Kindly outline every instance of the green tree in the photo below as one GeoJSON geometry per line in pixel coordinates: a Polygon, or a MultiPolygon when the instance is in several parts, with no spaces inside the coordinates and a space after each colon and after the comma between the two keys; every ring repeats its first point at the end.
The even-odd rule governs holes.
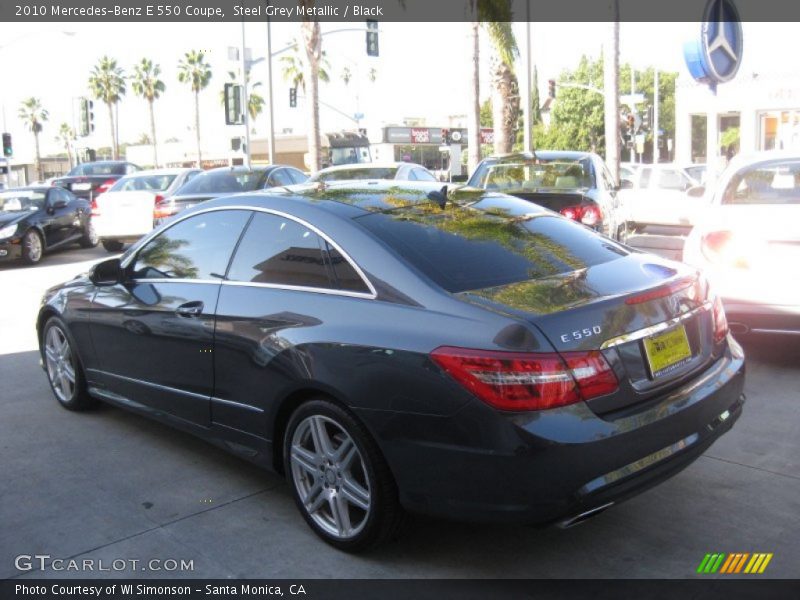
{"type": "Polygon", "coordinates": [[[104,55],[92,69],[88,82],[90,90],[95,99],[102,100],[108,108],[110,121],[113,159],[119,160],[119,141],[117,137],[117,127],[115,115],[115,110],[126,91],[126,85],[124,71],[118,65],[116,60],[104,55]]]}
{"type": "MultiPolygon", "coordinates": [[[[263,112],[265,105],[265,99],[255,90],[261,86],[262,82],[251,82],[249,71],[246,78],[248,86],[247,94],[248,98],[248,113],[251,124],[263,112]]],[[[240,83],[240,78],[234,71],[228,71],[228,77],[231,82],[236,83],[240,83]]],[[[220,102],[224,105],[225,98],[224,87],[220,94],[220,102]]]]}
{"type": "Polygon", "coordinates": [[[199,168],[202,163],[201,136],[200,125],[199,96],[200,92],[208,86],[212,76],[212,72],[209,64],[205,62],[205,53],[201,50],[192,50],[185,53],[184,58],[179,61],[178,68],[178,78],[179,82],[188,84],[194,94],[195,102],[195,123],[197,154],[197,162],[199,168]]]}
{"type": "Polygon", "coordinates": [[[22,102],[18,114],[20,119],[22,119],[28,129],[33,133],[35,141],[35,166],[39,180],[44,180],[41,162],[39,135],[43,128],[43,123],[49,119],[49,113],[43,107],[39,98],[31,97],[22,102]]]}
{"type": "Polygon", "coordinates": [[[132,80],[132,88],[135,94],[145,99],[148,103],[150,122],[150,136],[153,149],[153,164],[154,168],[158,168],[159,164],[158,160],[156,130],[154,111],[154,103],[165,90],[165,84],[159,77],[161,70],[159,65],[153,63],[151,59],[143,58],[134,68],[134,72],[132,80]]]}
{"type": "Polygon", "coordinates": [[[71,170],[74,166],[74,157],[72,144],[76,137],[74,130],[70,127],[68,123],[64,122],[59,126],[59,132],[54,139],[60,143],[61,143],[66,151],[69,162],[70,168],[71,170]]]}
{"type": "MultiPolygon", "coordinates": [[[[305,80],[306,60],[300,51],[301,47],[295,39],[292,54],[283,56],[279,59],[282,65],[282,72],[284,80],[290,83],[292,87],[305,91],[305,80]]],[[[318,79],[326,83],[330,81],[330,64],[326,57],[326,53],[322,51],[318,71],[318,79]]],[[[344,80],[344,71],[342,77],[344,80]]]]}

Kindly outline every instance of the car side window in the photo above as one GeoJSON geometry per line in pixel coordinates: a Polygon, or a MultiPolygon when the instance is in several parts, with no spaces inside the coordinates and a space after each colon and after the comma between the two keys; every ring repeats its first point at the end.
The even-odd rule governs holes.
{"type": "Polygon", "coordinates": [[[71,202],[71,196],[66,192],[60,188],[54,187],[50,190],[48,202],[51,206],[52,205],[59,200],[62,200],[68,204],[71,202]]]}
{"type": "Polygon", "coordinates": [[[309,178],[305,173],[297,169],[286,169],[293,181],[297,184],[305,183],[309,178]]]}
{"type": "Polygon", "coordinates": [[[337,286],[341,290],[364,293],[370,293],[369,289],[364,281],[350,262],[340,253],[338,249],[326,242],[326,247],[330,263],[332,267],[337,286]]]}
{"type": "Polygon", "coordinates": [[[437,181],[436,177],[429,172],[422,169],[415,169],[411,172],[416,176],[416,180],[423,181],[433,181],[433,182],[437,181]]]}
{"type": "Polygon", "coordinates": [[[662,189],[683,191],[687,188],[688,180],[677,171],[673,169],[665,169],[660,172],[657,186],[662,189]]]}
{"type": "Polygon", "coordinates": [[[288,185],[292,185],[294,182],[286,169],[278,169],[269,176],[267,187],[281,186],[288,185]]]}
{"type": "Polygon", "coordinates": [[[134,173],[134,172],[138,171],[138,167],[130,163],[126,165],[125,173],[128,174],[134,173]]]}
{"type": "Polygon", "coordinates": [[[330,289],[335,289],[324,255],[324,241],[314,232],[303,225],[287,217],[259,212],[255,214],[237,249],[226,279],[233,281],[330,289]]]}
{"type": "Polygon", "coordinates": [[[223,279],[229,261],[234,248],[250,215],[249,211],[239,210],[223,210],[198,214],[181,221],[170,227],[144,245],[138,253],[130,271],[132,279],[194,279],[198,280],[223,279]]]}

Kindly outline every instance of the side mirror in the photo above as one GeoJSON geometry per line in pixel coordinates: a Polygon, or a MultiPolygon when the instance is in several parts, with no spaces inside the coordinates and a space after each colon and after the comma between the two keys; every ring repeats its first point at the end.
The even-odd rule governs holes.
{"type": "Polygon", "coordinates": [[[701,185],[697,185],[689,188],[686,192],[687,196],[695,198],[702,198],[705,194],[705,186],[701,185]]]}
{"type": "Polygon", "coordinates": [[[48,208],[51,210],[54,210],[63,208],[67,206],[67,201],[62,198],[59,198],[50,203],[48,208]]]}
{"type": "Polygon", "coordinates": [[[89,273],[89,277],[93,284],[97,286],[112,286],[121,283],[123,272],[119,258],[113,258],[101,262],[95,265],[89,273]]]}
{"type": "Polygon", "coordinates": [[[617,188],[618,190],[625,189],[631,189],[635,186],[634,185],[632,181],[628,179],[621,179],[620,182],[619,186],[617,188]]]}

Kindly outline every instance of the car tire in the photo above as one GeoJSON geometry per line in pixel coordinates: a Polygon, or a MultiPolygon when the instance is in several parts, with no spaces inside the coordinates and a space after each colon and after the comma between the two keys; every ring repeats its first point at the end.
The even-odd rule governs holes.
{"type": "Polygon", "coordinates": [[[23,261],[30,265],[38,264],[42,259],[44,252],[44,241],[42,235],[35,229],[29,229],[24,235],[22,241],[22,247],[21,251],[23,261]]]}
{"type": "Polygon", "coordinates": [[[97,246],[100,241],[93,224],[91,219],[89,219],[84,229],[83,235],[79,243],[82,248],[93,248],[97,246]]]}
{"type": "Polygon", "coordinates": [[[394,537],[405,519],[405,514],[399,503],[395,481],[377,445],[363,425],[342,407],[328,400],[316,399],[301,404],[290,417],[284,440],[284,467],[297,506],[312,530],[327,543],[341,550],[356,552],[381,545],[394,537]]]}
{"type": "Polygon", "coordinates": [[[42,333],[43,361],[51,389],[59,403],[68,410],[79,411],[94,407],[99,402],[88,394],[86,382],[81,363],[76,351],[76,347],[73,339],[69,333],[65,323],[59,317],[51,317],[46,323],[42,333]]]}
{"type": "Polygon", "coordinates": [[[106,251],[113,253],[119,252],[123,249],[124,245],[122,242],[115,240],[103,240],[102,244],[106,251]]]}

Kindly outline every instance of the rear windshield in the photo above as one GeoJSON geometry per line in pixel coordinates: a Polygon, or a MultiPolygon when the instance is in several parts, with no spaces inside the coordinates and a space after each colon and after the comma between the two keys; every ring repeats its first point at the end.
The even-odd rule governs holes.
{"type": "Polygon", "coordinates": [[[494,163],[482,163],[470,179],[469,185],[490,190],[496,190],[508,193],[523,191],[533,192],[540,189],[555,190],[572,190],[596,187],[590,158],[573,159],[565,158],[545,158],[539,157],[529,159],[521,158],[512,162],[494,163]]]}
{"type": "Polygon", "coordinates": [[[122,191],[166,191],[178,176],[174,174],[163,174],[161,175],[150,175],[127,177],[121,179],[109,190],[113,192],[122,191]]]}
{"type": "Polygon", "coordinates": [[[217,171],[213,172],[207,172],[197,176],[180,188],[180,195],[211,193],[233,193],[253,191],[260,188],[263,182],[264,171],[217,171]]]}
{"type": "Polygon", "coordinates": [[[104,175],[124,175],[127,171],[127,163],[86,163],[77,166],[70,171],[66,176],[81,176],[104,175]]]}
{"type": "Polygon", "coordinates": [[[400,256],[442,288],[452,293],[482,289],[567,273],[620,258],[628,253],[624,248],[567,219],[548,213],[514,216],[494,207],[489,212],[472,208],[450,207],[445,211],[424,206],[367,215],[354,219],[400,256]]]}
{"type": "Polygon", "coordinates": [[[722,199],[722,204],[800,204],[800,160],[789,160],[759,164],[741,169],[731,180],[724,193],[722,199]]]}
{"type": "Polygon", "coordinates": [[[389,167],[382,167],[380,168],[361,168],[334,170],[324,173],[320,173],[312,177],[312,181],[330,181],[353,180],[378,179],[394,179],[398,169],[389,167]]]}

